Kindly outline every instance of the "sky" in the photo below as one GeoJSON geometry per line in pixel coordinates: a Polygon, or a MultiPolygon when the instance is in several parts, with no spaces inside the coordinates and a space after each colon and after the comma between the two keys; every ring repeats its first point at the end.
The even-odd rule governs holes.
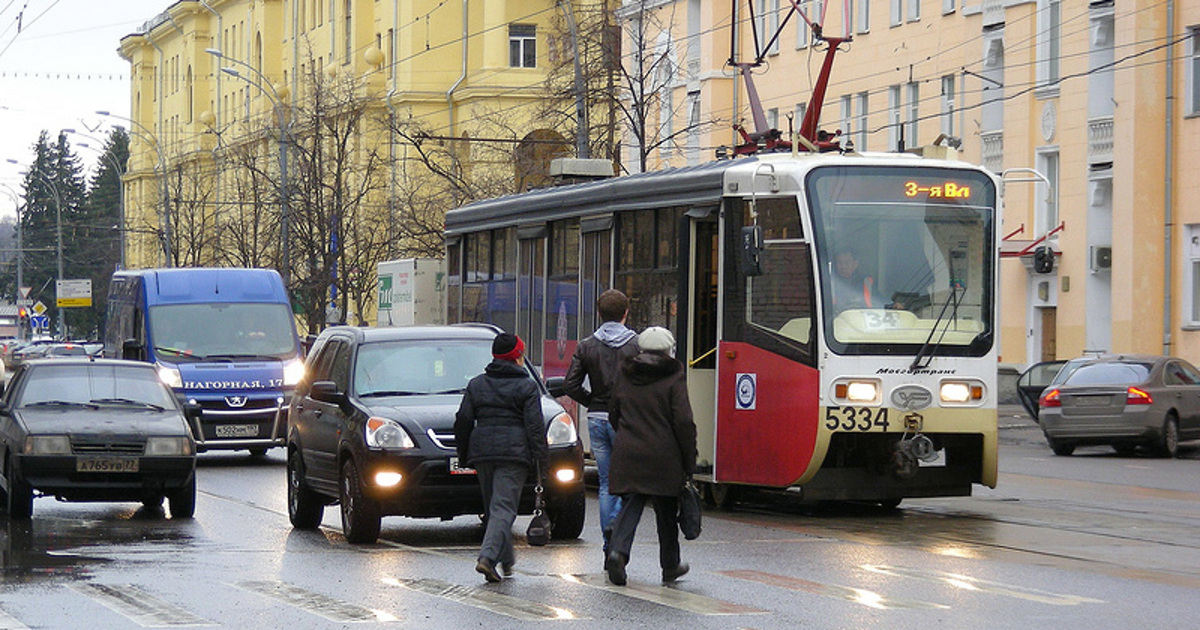
{"type": "Polygon", "coordinates": [[[118,55],[119,41],[171,6],[175,0],[0,0],[0,217],[15,215],[15,206],[4,184],[19,194],[23,167],[7,162],[13,160],[27,164],[33,159],[33,147],[42,129],[54,140],[60,129],[75,129],[80,135],[67,136],[91,175],[100,153],[81,144],[99,148],[113,125],[129,126],[118,118],[98,116],[95,111],[108,111],[127,118],[130,110],[130,65],[118,55]]]}

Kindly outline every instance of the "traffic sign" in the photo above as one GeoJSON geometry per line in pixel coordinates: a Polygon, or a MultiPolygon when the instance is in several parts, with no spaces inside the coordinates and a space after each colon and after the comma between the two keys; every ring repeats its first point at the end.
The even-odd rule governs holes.
{"type": "Polygon", "coordinates": [[[92,303],[92,288],[90,279],[56,280],[57,307],[90,307],[92,303]]]}
{"type": "Polygon", "coordinates": [[[47,307],[39,299],[32,307],[34,311],[37,315],[42,315],[47,311],[47,307]]]}
{"type": "Polygon", "coordinates": [[[48,329],[50,324],[48,316],[42,315],[36,315],[29,318],[31,329],[38,330],[43,330],[48,329]]]}

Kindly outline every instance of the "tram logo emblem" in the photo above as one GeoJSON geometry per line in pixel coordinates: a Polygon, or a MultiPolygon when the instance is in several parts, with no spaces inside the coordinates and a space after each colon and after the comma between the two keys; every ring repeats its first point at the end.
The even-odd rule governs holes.
{"type": "Polygon", "coordinates": [[[933,396],[931,392],[923,386],[915,385],[906,385],[898,388],[893,391],[890,398],[893,406],[900,409],[910,411],[918,411],[929,407],[933,401],[933,396]]]}
{"type": "Polygon", "coordinates": [[[736,409],[741,410],[754,410],[756,407],[757,379],[757,375],[752,373],[740,373],[736,375],[736,409]]]}

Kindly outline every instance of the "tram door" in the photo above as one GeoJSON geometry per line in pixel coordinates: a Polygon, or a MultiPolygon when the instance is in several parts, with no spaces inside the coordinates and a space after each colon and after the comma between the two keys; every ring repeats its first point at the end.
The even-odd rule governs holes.
{"type": "Polygon", "coordinates": [[[689,274],[687,340],[687,356],[681,358],[688,367],[688,388],[697,428],[698,468],[701,473],[712,471],[715,442],[716,367],[717,355],[719,243],[717,213],[714,209],[710,214],[694,211],[688,213],[687,250],[689,274]]]}
{"type": "Polygon", "coordinates": [[[546,230],[544,226],[518,228],[519,250],[517,288],[517,333],[526,343],[527,360],[538,366],[542,365],[542,351],[544,332],[544,320],[543,316],[545,296],[546,268],[546,230]]]}

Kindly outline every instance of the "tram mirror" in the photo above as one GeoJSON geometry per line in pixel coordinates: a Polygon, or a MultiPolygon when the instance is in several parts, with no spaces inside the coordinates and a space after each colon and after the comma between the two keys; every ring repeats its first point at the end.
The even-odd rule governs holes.
{"type": "Polygon", "coordinates": [[[742,247],[741,266],[742,273],[747,276],[761,276],[763,272],[761,265],[761,254],[763,247],[763,233],[760,225],[741,227],[741,243],[742,247]]]}

